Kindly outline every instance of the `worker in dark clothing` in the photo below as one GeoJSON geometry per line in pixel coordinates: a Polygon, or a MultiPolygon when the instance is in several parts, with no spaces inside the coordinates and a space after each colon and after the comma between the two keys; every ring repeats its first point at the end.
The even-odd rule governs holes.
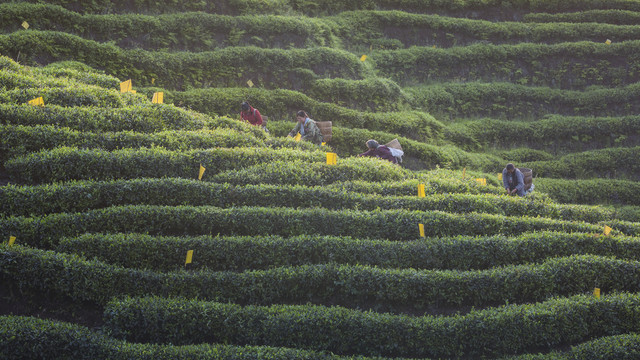
{"type": "Polygon", "coordinates": [[[398,164],[397,158],[392,155],[391,151],[387,146],[383,145],[379,145],[376,140],[368,140],[366,143],[368,150],[363,153],[357,156],[368,156],[380,158],[387,160],[395,164],[398,164]]]}
{"type": "Polygon", "coordinates": [[[512,163],[508,163],[502,173],[503,177],[503,184],[506,190],[509,195],[514,195],[525,196],[525,190],[524,177],[521,171],[515,167],[512,163]]]}

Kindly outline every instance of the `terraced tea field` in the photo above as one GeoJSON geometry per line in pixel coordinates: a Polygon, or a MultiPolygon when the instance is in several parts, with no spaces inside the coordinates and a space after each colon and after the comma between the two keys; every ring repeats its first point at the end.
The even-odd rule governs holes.
{"type": "Polygon", "coordinates": [[[0,357],[10,359],[351,359],[398,358],[445,359],[635,359],[640,357],[640,71],[640,0],[529,1],[343,0],[207,1],[0,1],[0,357]],[[332,139],[324,147],[286,137],[300,108],[317,121],[332,121],[332,139]],[[527,197],[507,197],[498,176],[507,162],[533,169],[535,191],[527,197]],[[358,157],[369,138],[385,143],[398,138],[406,155],[400,166],[381,159],[358,157]],[[268,118],[267,131],[239,120],[240,103],[247,100],[268,118]],[[134,91],[121,91],[121,84],[129,79],[134,91]],[[336,165],[326,162],[329,152],[337,153],[336,165]],[[160,91],[165,101],[151,102],[160,91]]]}

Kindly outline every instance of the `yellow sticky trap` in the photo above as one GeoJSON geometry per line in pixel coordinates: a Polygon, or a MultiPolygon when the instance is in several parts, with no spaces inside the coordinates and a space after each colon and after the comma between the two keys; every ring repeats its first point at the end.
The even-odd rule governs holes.
{"type": "Polygon", "coordinates": [[[164,93],[162,92],[155,92],[153,96],[152,103],[161,104],[163,103],[163,97],[164,93]]]}
{"type": "Polygon", "coordinates": [[[432,48],[435,49],[436,47],[436,45],[433,45],[432,48]]]}
{"type": "Polygon", "coordinates": [[[194,250],[188,250],[187,253],[185,263],[185,265],[192,263],[193,251],[194,250]]]}
{"type": "Polygon", "coordinates": [[[9,239],[8,245],[11,246],[15,243],[16,237],[14,236],[10,236],[9,239]]]}
{"type": "Polygon", "coordinates": [[[120,85],[120,89],[121,93],[131,92],[132,88],[132,83],[131,79],[121,83],[120,85]]]}
{"type": "Polygon", "coordinates": [[[425,191],[425,185],[423,184],[419,184],[418,187],[418,197],[424,197],[426,196],[425,191]]]}
{"type": "Polygon", "coordinates": [[[463,168],[462,179],[464,179],[466,174],[466,168],[467,167],[463,168]]]}
{"type": "Polygon", "coordinates": [[[498,173],[498,180],[502,181],[503,179],[503,174],[502,173],[498,173]]]}
{"type": "Polygon", "coordinates": [[[300,141],[302,136],[300,136],[302,135],[298,132],[294,138],[295,141],[300,141]]]}
{"type": "Polygon", "coordinates": [[[322,142],[321,145],[322,146],[326,146],[326,142],[322,142]]]}
{"type": "Polygon", "coordinates": [[[251,89],[254,85],[255,84],[251,81],[253,80],[248,80],[247,83],[247,84],[251,89]]]}
{"type": "Polygon", "coordinates": [[[198,180],[201,180],[206,169],[205,167],[204,167],[200,164],[198,180]]]}
{"type": "Polygon", "coordinates": [[[151,81],[152,84],[155,84],[155,78],[152,78],[151,81]]]}
{"type": "Polygon", "coordinates": [[[40,97],[33,99],[28,102],[29,105],[36,106],[44,106],[44,104],[43,97],[40,97]]]}
{"type": "Polygon", "coordinates": [[[605,42],[605,44],[609,45],[613,42],[609,39],[607,39],[605,42]]]}
{"type": "Polygon", "coordinates": [[[130,93],[136,94],[138,92],[135,90],[130,90],[130,93]]]}
{"type": "Polygon", "coordinates": [[[478,184],[478,185],[485,186],[486,186],[486,178],[477,178],[476,180],[478,184]]]}
{"type": "Polygon", "coordinates": [[[425,237],[425,233],[424,224],[418,224],[419,228],[419,231],[420,237],[424,238],[425,237]]]}
{"type": "Polygon", "coordinates": [[[360,59],[360,61],[364,62],[367,58],[367,57],[366,53],[365,55],[362,55],[360,59]]]}
{"type": "Polygon", "coordinates": [[[604,228],[604,234],[605,236],[609,236],[612,230],[612,228],[608,226],[605,225],[604,228]]]}
{"type": "Polygon", "coordinates": [[[20,25],[25,29],[28,29],[30,25],[29,25],[27,21],[22,21],[24,22],[20,25]]]}
{"type": "Polygon", "coordinates": [[[600,298],[600,288],[594,288],[594,292],[593,293],[596,298],[600,298]]]}
{"type": "Polygon", "coordinates": [[[336,165],[337,163],[337,154],[335,153],[326,153],[327,159],[327,161],[326,159],[328,165],[336,165]]]}

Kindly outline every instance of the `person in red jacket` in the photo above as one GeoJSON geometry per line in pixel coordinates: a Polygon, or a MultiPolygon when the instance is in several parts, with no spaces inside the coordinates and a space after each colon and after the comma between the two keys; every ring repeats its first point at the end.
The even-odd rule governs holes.
{"type": "Polygon", "coordinates": [[[357,156],[369,156],[381,158],[389,161],[395,164],[398,163],[397,159],[393,156],[390,150],[387,146],[383,145],[379,145],[376,140],[367,140],[366,144],[369,150],[357,156]]]}
{"type": "Polygon", "coordinates": [[[246,101],[241,104],[241,118],[246,121],[255,126],[259,126],[263,124],[263,120],[261,115],[259,111],[251,106],[246,101]]]}

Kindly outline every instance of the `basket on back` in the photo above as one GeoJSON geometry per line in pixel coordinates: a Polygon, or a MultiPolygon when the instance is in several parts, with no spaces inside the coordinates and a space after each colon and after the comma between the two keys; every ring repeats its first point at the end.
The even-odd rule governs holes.
{"type": "Polygon", "coordinates": [[[332,136],[332,122],[330,121],[317,121],[316,124],[323,136],[323,141],[327,143],[331,140],[332,136]]]}
{"type": "Polygon", "coordinates": [[[398,150],[402,150],[402,148],[398,140],[399,139],[393,139],[393,140],[386,144],[384,145],[390,148],[393,148],[398,150]]]}
{"type": "Polygon", "coordinates": [[[524,182],[524,190],[526,191],[530,189],[532,185],[532,169],[524,168],[518,168],[522,173],[523,174],[524,182]]]}

